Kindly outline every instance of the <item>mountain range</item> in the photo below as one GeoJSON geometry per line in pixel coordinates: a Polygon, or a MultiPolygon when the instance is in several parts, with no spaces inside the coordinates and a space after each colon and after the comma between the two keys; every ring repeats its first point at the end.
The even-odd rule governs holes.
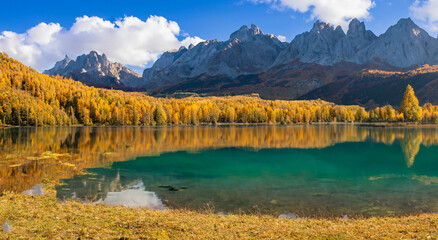
{"type": "Polygon", "coordinates": [[[346,33],[340,28],[317,20],[310,31],[298,35],[289,43],[282,42],[273,34],[264,34],[256,25],[244,26],[230,35],[227,41],[211,40],[164,53],[150,68],[145,69],[142,76],[135,73],[119,63],[111,63],[105,56],[93,51],[89,54],[80,56],[74,61],[67,57],[45,72],[50,75],[62,75],[98,87],[110,87],[119,89],[148,91],[151,95],[166,95],[181,92],[191,92],[212,95],[226,95],[259,93],[262,98],[277,99],[298,99],[319,98],[341,104],[357,104],[369,107],[385,104],[398,105],[404,88],[410,83],[419,94],[420,101],[428,101],[438,104],[438,98],[430,88],[438,89],[438,71],[433,67],[427,66],[438,64],[438,39],[432,37],[409,18],[400,20],[379,36],[366,29],[365,24],[356,19],[352,20],[346,33]],[[425,65],[422,71],[411,71],[425,65]],[[397,94],[387,94],[397,89],[397,94]]]}
{"type": "Polygon", "coordinates": [[[58,75],[74,79],[88,85],[98,87],[126,89],[130,87],[133,83],[140,80],[141,76],[123,65],[119,63],[110,62],[105,54],[99,55],[96,51],[92,51],[87,55],[82,55],[77,57],[76,60],[72,60],[67,56],[62,60],[56,63],[52,69],[44,71],[44,74],[53,75],[58,75]]]}

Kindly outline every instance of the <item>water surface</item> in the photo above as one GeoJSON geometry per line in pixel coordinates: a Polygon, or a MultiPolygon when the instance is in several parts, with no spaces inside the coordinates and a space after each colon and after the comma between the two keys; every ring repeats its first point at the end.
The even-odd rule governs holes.
{"type": "Polygon", "coordinates": [[[438,212],[438,128],[369,128],[350,125],[326,126],[295,126],[146,128],[135,127],[107,128],[76,127],[72,128],[20,128],[0,130],[0,140],[3,144],[0,150],[0,190],[25,191],[48,179],[61,181],[63,185],[57,187],[57,197],[108,204],[158,209],[177,208],[201,210],[206,208],[224,212],[264,213],[277,215],[291,212],[301,216],[386,216],[438,212]]]}

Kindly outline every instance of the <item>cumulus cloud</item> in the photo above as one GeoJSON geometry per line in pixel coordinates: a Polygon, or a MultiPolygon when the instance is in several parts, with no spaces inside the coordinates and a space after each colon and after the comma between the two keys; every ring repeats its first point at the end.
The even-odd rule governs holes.
{"type": "Polygon", "coordinates": [[[55,62],[63,58],[66,54],[70,57],[75,57],[93,50],[106,54],[110,60],[133,66],[144,67],[150,62],[156,60],[163,52],[192,44],[196,44],[204,40],[197,37],[191,37],[186,34],[182,34],[178,24],[163,17],[151,16],[145,21],[136,17],[128,16],[113,22],[97,17],[79,16],[69,30],[56,23],[41,23],[23,33],[17,33],[9,31],[3,31],[0,35],[0,51],[4,51],[10,56],[41,71],[52,67],[55,62]]]}
{"type": "Polygon", "coordinates": [[[310,13],[310,20],[320,19],[322,21],[341,26],[345,29],[347,26],[349,21],[354,18],[366,19],[370,19],[370,9],[375,6],[375,2],[371,0],[248,0],[254,3],[263,3],[270,4],[275,9],[280,10],[288,8],[301,13],[310,13]]]}
{"type": "Polygon", "coordinates": [[[438,32],[438,0],[427,0],[419,1],[421,0],[416,0],[410,7],[411,16],[416,19],[420,20],[421,21],[423,26],[428,30],[432,32],[438,32]]]}

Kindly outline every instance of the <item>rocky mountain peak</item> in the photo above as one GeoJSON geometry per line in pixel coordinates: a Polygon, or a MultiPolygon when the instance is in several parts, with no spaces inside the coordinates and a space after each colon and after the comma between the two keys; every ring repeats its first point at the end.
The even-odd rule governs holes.
{"type": "Polygon", "coordinates": [[[332,32],[336,31],[336,32],[340,30],[342,31],[342,28],[339,26],[335,29],[334,25],[333,25],[329,23],[322,22],[318,20],[318,21],[315,22],[312,29],[309,31],[312,33],[332,32]]]}
{"type": "Polygon", "coordinates": [[[72,61],[66,54],[64,58],[64,59],[58,62],[59,63],[61,63],[66,66],[67,64],[68,66],[68,63],[72,61]]]}
{"type": "Polygon", "coordinates": [[[411,27],[418,27],[412,20],[411,18],[403,18],[399,20],[395,26],[411,27]]]}
{"type": "Polygon", "coordinates": [[[84,67],[85,70],[90,71],[88,70],[92,70],[95,68],[99,68],[102,66],[106,66],[110,64],[105,54],[101,55],[100,55],[95,51],[90,51],[90,53],[88,54],[84,54],[80,56],[76,59],[76,63],[77,62],[84,67]]]}
{"type": "Polygon", "coordinates": [[[273,65],[288,63],[298,59],[302,62],[308,63],[308,62],[321,64],[324,65],[331,65],[335,56],[336,44],[345,37],[345,34],[340,26],[335,28],[332,24],[322,22],[318,20],[310,31],[296,36],[285,50],[281,52],[275,61],[273,65]]]}
{"type": "Polygon", "coordinates": [[[328,27],[330,28],[332,26],[329,24],[325,24],[327,23],[322,22],[319,20],[317,20],[314,24],[311,30],[311,32],[314,31],[319,31],[324,29],[328,27]]]}
{"type": "Polygon", "coordinates": [[[69,59],[67,55],[63,60],[56,63],[53,68],[44,72],[45,74],[54,75],[58,75],[67,77],[71,77],[76,80],[92,85],[98,86],[103,85],[129,85],[130,82],[137,81],[141,76],[119,63],[114,63],[110,62],[105,54],[100,55],[95,51],[90,51],[90,53],[79,56],[74,60],[69,59]]]}
{"type": "Polygon", "coordinates": [[[341,27],[342,26],[338,26],[336,27],[334,32],[339,36],[345,36],[345,34],[341,27]]]}
{"type": "Polygon", "coordinates": [[[362,59],[367,59],[372,62],[375,59],[379,59],[392,65],[398,67],[404,67],[417,66],[426,64],[436,64],[438,61],[438,40],[432,37],[425,31],[415,24],[410,18],[398,20],[398,23],[390,27],[385,33],[381,35],[365,50],[359,53],[362,57],[362,59]]]}
{"type": "Polygon", "coordinates": [[[173,83],[186,79],[202,76],[219,76],[227,78],[233,78],[242,74],[246,74],[255,73],[265,69],[272,65],[278,55],[287,45],[279,41],[277,37],[267,34],[266,36],[256,25],[252,24],[249,28],[246,24],[236,31],[232,33],[227,41],[211,40],[205,41],[183,52],[171,53],[164,53],[155,63],[152,67],[144,70],[143,77],[146,88],[152,88],[173,83]]]}
{"type": "Polygon", "coordinates": [[[334,27],[335,26],[329,23],[322,22],[318,20],[318,21],[314,23],[313,28],[309,31],[309,36],[315,36],[312,38],[319,38],[321,37],[326,39],[327,40],[332,41],[332,40],[336,41],[340,38],[344,37],[345,33],[344,32],[340,26],[334,27]]]}
{"type": "Polygon", "coordinates": [[[90,51],[90,53],[88,54],[83,54],[84,58],[94,61],[99,61],[99,58],[103,57],[100,55],[95,51],[90,51]]]}
{"type": "Polygon", "coordinates": [[[385,35],[400,35],[401,38],[403,36],[401,35],[412,37],[410,38],[423,37],[428,37],[429,35],[427,32],[422,29],[417,25],[409,18],[404,18],[406,19],[400,19],[397,24],[390,27],[384,34],[385,35]]]}
{"type": "Polygon", "coordinates": [[[356,19],[351,20],[349,24],[349,29],[348,27],[347,35],[353,35],[364,32],[366,31],[364,22],[360,22],[359,20],[355,18],[356,19]]]}
{"type": "Polygon", "coordinates": [[[241,28],[230,35],[230,40],[232,40],[236,38],[240,40],[241,41],[247,41],[253,38],[254,36],[259,35],[263,35],[263,34],[259,28],[255,25],[253,23],[249,29],[246,25],[243,25],[241,28]]]}
{"type": "Polygon", "coordinates": [[[253,35],[262,34],[261,30],[254,24],[251,24],[251,28],[250,29],[253,34],[253,35]]]}
{"type": "Polygon", "coordinates": [[[357,19],[352,19],[349,25],[349,28],[346,35],[346,36],[355,40],[356,41],[372,41],[376,39],[377,39],[377,37],[372,31],[368,30],[366,30],[365,23],[361,22],[357,19]]]}
{"type": "Polygon", "coordinates": [[[72,61],[66,54],[64,58],[64,59],[56,63],[54,67],[52,68],[56,71],[62,69],[63,69],[68,66],[68,64],[72,61]]]}
{"type": "Polygon", "coordinates": [[[438,40],[432,37],[425,31],[416,25],[410,18],[398,20],[398,23],[391,27],[383,34],[378,37],[373,33],[365,28],[365,24],[357,19],[353,19],[349,24],[349,28],[346,35],[339,27],[334,28],[333,25],[318,21],[314,24],[311,31],[298,35],[290,44],[288,48],[279,55],[274,64],[282,64],[291,62],[298,59],[302,62],[309,63],[315,63],[323,65],[332,65],[335,63],[343,61],[361,64],[370,63],[387,63],[396,67],[407,67],[426,64],[434,64],[438,63],[438,40]]]}

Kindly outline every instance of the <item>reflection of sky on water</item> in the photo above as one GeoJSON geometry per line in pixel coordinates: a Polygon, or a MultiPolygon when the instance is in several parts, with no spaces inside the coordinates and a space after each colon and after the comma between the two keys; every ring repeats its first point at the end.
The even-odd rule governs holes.
{"type": "Polygon", "coordinates": [[[250,211],[254,205],[261,211],[277,214],[292,212],[300,216],[306,216],[366,214],[367,216],[400,214],[438,211],[438,128],[369,128],[351,125],[335,125],[331,126],[290,126],[171,128],[37,128],[3,129],[0,133],[0,192],[4,190],[37,194],[40,190],[37,184],[49,179],[55,181],[63,179],[64,185],[56,186],[58,200],[75,199],[81,201],[134,207],[202,209],[207,204],[211,204],[219,211],[250,211]],[[85,168],[88,174],[81,174],[85,168]]]}
{"type": "Polygon", "coordinates": [[[345,143],[322,149],[263,149],[256,151],[239,148],[228,148],[217,150],[209,150],[192,153],[185,151],[174,153],[167,153],[152,157],[139,157],[132,161],[116,162],[109,167],[89,169],[89,174],[77,176],[64,180],[64,184],[57,187],[57,195],[60,199],[69,198],[131,207],[147,207],[157,209],[167,208],[199,210],[212,206],[216,211],[229,212],[242,211],[248,213],[255,211],[268,214],[278,215],[290,212],[303,217],[314,216],[389,216],[438,211],[438,178],[436,157],[438,148],[432,147],[422,149],[417,156],[415,164],[407,167],[403,152],[397,144],[388,145],[369,141],[358,143],[345,143]]]}
{"type": "Polygon", "coordinates": [[[44,193],[43,188],[42,190],[42,185],[40,184],[38,184],[35,186],[31,189],[30,189],[23,191],[23,194],[26,195],[43,195],[44,193]]]}
{"type": "Polygon", "coordinates": [[[137,208],[147,208],[159,210],[166,210],[166,208],[162,202],[154,192],[146,191],[143,182],[139,182],[139,183],[125,190],[118,192],[109,192],[104,200],[100,199],[97,203],[101,203],[113,206],[121,206],[137,208]]]}
{"type": "MultiPolygon", "coordinates": [[[[322,149],[342,143],[351,142],[370,142],[401,146],[404,157],[405,163],[408,168],[415,167],[414,163],[425,147],[438,146],[438,127],[402,128],[374,128],[360,127],[353,125],[333,125],[317,126],[283,126],[231,127],[177,127],[173,128],[105,127],[54,127],[32,128],[10,128],[0,129],[0,192],[5,191],[23,192],[46,180],[57,181],[61,179],[68,179],[80,173],[83,169],[98,168],[114,162],[131,160],[141,156],[157,156],[164,153],[183,151],[196,152],[213,149],[229,148],[233,147],[249,149],[322,149]]],[[[89,200],[94,202],[101,197],[89,200]]]]}

